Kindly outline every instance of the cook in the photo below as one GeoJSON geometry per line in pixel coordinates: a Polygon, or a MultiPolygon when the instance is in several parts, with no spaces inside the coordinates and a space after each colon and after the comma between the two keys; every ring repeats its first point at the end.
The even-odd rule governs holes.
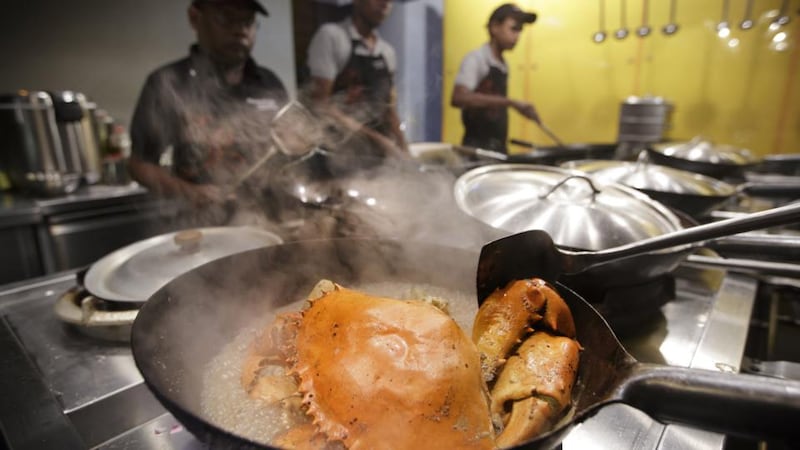
{"type": "Polygon", "coordinates": [[[183,197],[201,210],[223,201],[224,186],[245,170],[265,148],[266,131],[273,117],[288,100],[287,90],[272,71],[257,64],[250,56],[259,22],[257,15],[268,16],[267,10],[256,0],[193,0],[188,9],[188,18],[196,36],[196,43],[191,46],[188,56],[157,69],[148,76],[136,105],[131,125],[132,152],[129,167],[132,177],[157,194],[183,197]]]}
{"type": "Polygon", "coordinates": [[[535,13],[522,11],[516,4],[506,3],[493,10],[488,22],[489,42],[467,54],[463,59],[456,77],[451,99],[451,105],[462,110],[462,120],[465,131],[462,143],[467,146],[507,153],[508,107],[513,108],[528,119],[539,123],[539,116],[533,104],[522,100],[512,99],[507,96],[508,76],[509,70],[502,53],[514,49],[524,25],[534,23],[537,17],[535,13]]]}
{"type": "Polygon", "coordinates": [[[309,94],[320,112],[331,121],[331,130],[340,136],[337,140],[336,151],[345,151],[355,148],[357,153],[372,156],[395,156],[404,157],[407,153],[407,141],[400,127],[400,122],[396,109],[396,92],[394,81],[397,62],[394,48],[379,35],[377,28],[390,14],[393,4],[392,0],[354,0],[350,17],[338,23],[323,24],[312,38],[308,49],[307,64],[311,79],[309,94]]]}

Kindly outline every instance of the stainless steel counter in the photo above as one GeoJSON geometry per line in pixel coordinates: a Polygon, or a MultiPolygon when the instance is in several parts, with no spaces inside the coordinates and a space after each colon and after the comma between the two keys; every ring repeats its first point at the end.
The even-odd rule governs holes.
{"type": "MultiPolygon", "coordinates": [[[[74,284],[73,273],[64,273],[9,286],[0,293],[0,350],[8,362],[0,366],[0,425],[12,450],[40,448],[161,449],[183,449],[204,448],[154,398],[144,385],[127,345],[104,342],[86,336],[59,322],[52,311],[57,298],[74,284]]],[[[718,272],[692,273],[703,275],[679,279],[677,297],[662,308],[662,318],[644,325],[638,336],[622,339],[623,343],[638,360],[690,367],[737,371],[741,358],[757,283],[749,279],[735,276],[721,277],[718,272]]],[[[563,443],[564,449],[660,449],[683,448],[720,449],[723,444],[724,437],[684,427],[661,425],[639,411],[623,405],[611,405],[576,428],[563,443]]]]}

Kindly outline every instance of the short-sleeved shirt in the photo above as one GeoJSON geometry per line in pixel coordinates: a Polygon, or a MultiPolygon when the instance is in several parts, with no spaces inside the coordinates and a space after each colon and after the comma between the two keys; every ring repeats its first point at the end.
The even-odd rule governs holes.
{"type": "Polygon", "coordinates": [[[476,89],[481,81],[489,74],[491,67],[495,67],[504,73],[508,73],[507,65],[502,61],[497,60],[494,56],[488,43],[470,52],[463,58],[457,75],[455,79],[455,84],[463,86],[472,91],[476,89]]]}
{"type": "MultiPolygon", "coordinates": [[[[333,81],[344,68],[350,58],[353,41],[363,41],[363,37],[357,31],[350,18],[340,22],[323,24],[313,37],[309,45],[307,57],[307,63],[311,76],[333,81]]],[[[384,56],[389,72],[395,74],[397,62],[394,48],[375,31],[377,38],[374,47],[370,50],[365,45],[361,45],[356,48],[356,54],[362,52],[367,56],[384,56]]]]}
{"type": "Polygon", "coordinates": [[[132,154],[145,161],[158,164],[170,159],[174,175],[194,183],[225,183],[241,173],[270,145],[269,126],[276,113],[288,100],[288,94],[278,77],[268,69],[258,66],[251,58],[246,61],[242,82],[230,86],[206,55],[196,45],[191,48],[189,56],[159,68],[148,76],[137,103],[131,124],[132,154]]]}

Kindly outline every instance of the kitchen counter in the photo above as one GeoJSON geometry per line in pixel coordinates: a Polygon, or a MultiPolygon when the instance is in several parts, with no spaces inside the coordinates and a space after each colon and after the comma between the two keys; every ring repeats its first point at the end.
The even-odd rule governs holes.
{"type": "Polygon", "coordinates": [[[135,183],[124,185],[94,185],[82,187],[72,194],[55,197],[37,197],[11,192],[0,195],[0,247],[7,249],[0,258],[0,284],[8,283],[85,266],[116,249],[135,241],[151,236],[165,229],[163,216],[171,210],[160,200],[153,198],[146,189],[135,183]]]}

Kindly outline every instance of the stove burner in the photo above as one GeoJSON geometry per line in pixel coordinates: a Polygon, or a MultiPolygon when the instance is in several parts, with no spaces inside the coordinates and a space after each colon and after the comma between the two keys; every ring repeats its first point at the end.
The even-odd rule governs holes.
{"type": "Polygon", "coordinates": [[[91,295],[83,287],[75,286],[60,296],[54,306],[54,312],[59,319],[85,335],[95,338],[118,342],[129,342],[131,327],[138,312],[138,304],[129,304],[121,305],[115,302],[109,302],[91,295]]]}
{"type": "Polygon", "coordinates": [[[593,290],[589,288],[575,290],[590,302],[606,320],[618,336],[631,336],[648,331],[648,324],[657,320],[661,315],[661,306],[676,298],[676,285],[674,277],[670,275],[665,275],[641,284],[613,287],[602,290],[593,290]]]}

